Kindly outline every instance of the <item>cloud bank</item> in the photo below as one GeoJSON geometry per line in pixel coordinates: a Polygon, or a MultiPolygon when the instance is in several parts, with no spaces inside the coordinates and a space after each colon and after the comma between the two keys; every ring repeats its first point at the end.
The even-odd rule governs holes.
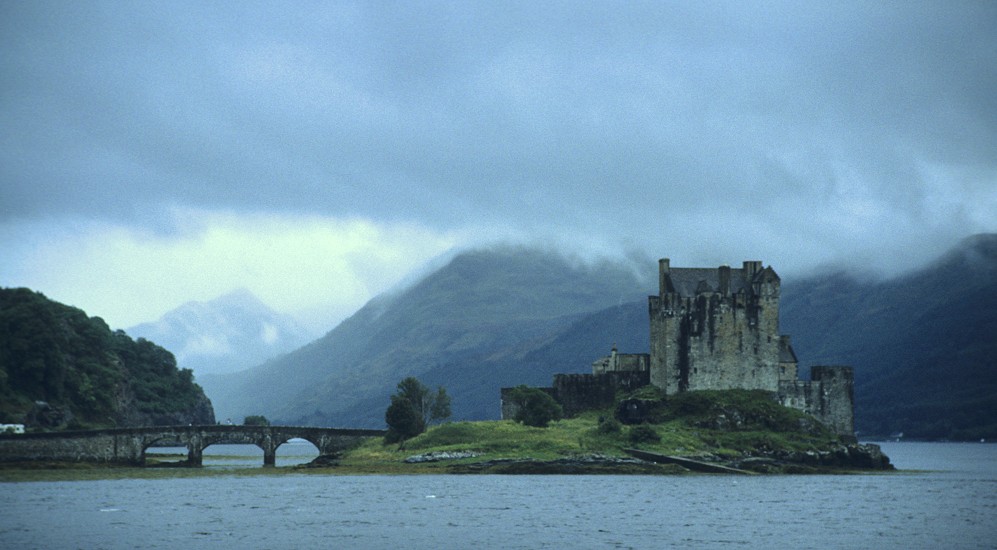
{"type": "Polygon", "coordinates": [[[917,266],[969,234],[997,229],[997,5],[988,2],[848,3],[819,6],[795,2],[313,3],[196,3],[144,4],[31,2],[0,5],[0,248],[0,282],[90,297],[99,312],[156,288],[163,307],[245,285],[274,307],[299,310],[322,281],[349,296],[380,291],[392,282],[377,271],[405,272],[441,249],[500,239],[543,241],[592,254],[634,249],[684,265],[732,263],[761,258],[784,273],[802,273],[828,263],[886,275],[917,266]],[[50,273],[62,262],[88,273],[60,279],[50,273]],[[89,273],[109,264],[118,266],[108,283],[89,273]],[[337,259],[322,265],[304,249],[313,248],[337,259]],[[22,243],[45,243],[36,253],[22,243]]]}

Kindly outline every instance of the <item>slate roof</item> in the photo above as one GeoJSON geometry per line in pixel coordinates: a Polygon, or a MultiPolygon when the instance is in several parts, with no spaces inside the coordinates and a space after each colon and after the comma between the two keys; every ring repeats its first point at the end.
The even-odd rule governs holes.
{"type": "MultiPolygon", "coordinates": [[[[719,270],[715,268],[671,268],[667,275],[672,287],[676,292],[685,297],[694,297],[698,290],[702,291],[701,284],[705,284],[709,291],[719,292],[719,270]]],[[[751,284],[746,278],[744,269],[736,268],[730,268],[730,291],[734,295],[743,289],[746,294],[751,292],[751,284]]]]}

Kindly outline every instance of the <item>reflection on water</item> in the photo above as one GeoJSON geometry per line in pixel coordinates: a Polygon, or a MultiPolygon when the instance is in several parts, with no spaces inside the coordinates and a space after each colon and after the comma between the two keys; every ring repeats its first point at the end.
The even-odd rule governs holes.
{"type": "MultiPolygon", "coordinates": [[[[204,449],[202,457],[204,468],[225,468],[263,466],[263,451],[259,446],[242,444],[215,444],[204,449]]],[[[291,466],[307,463],[319,455],[318,449],[311,443],[302,439],[293,439],[279,446],[276,453],[276,467],[291,466]]],[[[166,455],[162,459],[170,461],[186,459],[187,451],[186,447],[150,447],[146,452],[147,456],[152,455],[166,455]]]]}

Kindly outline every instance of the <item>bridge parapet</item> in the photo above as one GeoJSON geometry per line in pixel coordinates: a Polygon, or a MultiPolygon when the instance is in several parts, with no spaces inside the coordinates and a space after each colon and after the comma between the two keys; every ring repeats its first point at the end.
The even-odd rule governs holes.
{"type": "Polygon", "coordinates": [[[187,465],[201,466],[204,449],[213,444],[253,444],[264,450],[264,466],[275,466],[276,448],[293,438],[302,438],[314,444],[322,455],[334,454],[359,445],[366,438],[384,436],[386,432],[381,430],[280,426],[189,425],[107,429],[101,430],[0,435],[0,461],[57,461],[113,463],[137,465],[144,464],[146,449],[160,441],[178,442],[188,449],[187,465]]]}

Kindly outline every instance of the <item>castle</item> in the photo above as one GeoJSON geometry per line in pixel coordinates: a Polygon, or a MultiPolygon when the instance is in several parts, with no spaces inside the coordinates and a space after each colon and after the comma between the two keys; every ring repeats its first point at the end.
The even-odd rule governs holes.
{"type": "MultiPolygon", "coordinates": [[[[798,380],[798,362],[788,336],[779,334],[780,278],[771,267],[763,267],[760,261],[745,261],[740,269],[723,266],[716,268],[671,268],[668,258],[659,261],[659,294],[649,297],[650,354],[619,354],[614,347],[610,355],[593,362],[591,374],[555,374],[553,387],[544,389],[562,405],[567,416],[584,410],[611,406],[618,390],[630,391],[648,384],[658,387],[667,395],[694,390],[754,389],[771,392],[780,403],[810,414],[840,435],[853,436],[853,373],[851,367],[831,366],[812,366],[809,381],[798,380]]],[[[505,397],[510,388],[502,388],[502,418],[512,418],[516,407],[505,397]]]]}

